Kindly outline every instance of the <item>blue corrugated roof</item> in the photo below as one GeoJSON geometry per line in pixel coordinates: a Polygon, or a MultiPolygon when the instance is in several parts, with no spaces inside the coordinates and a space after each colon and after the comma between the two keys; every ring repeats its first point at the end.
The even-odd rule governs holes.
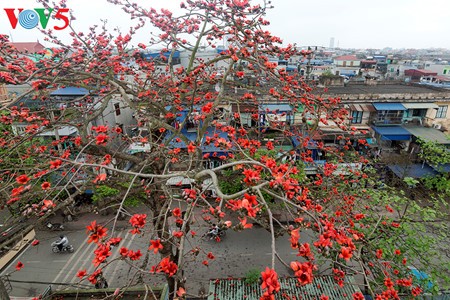
{"type": "Polygon", "coordinates": [[[434,176],[438,173],[435,170],[426,164],[412,164],[410,165],[388,165],[389,169],[393,171],[399,178],[409,177],[416,178],[422,178],[428,176],[434,176]]]}
{"type": "Polygon", "coordinates": [[[89,92],[88,90],[84,88],[74,87],[66,87],[64,88],[63,88],[56,90],[49,95],[54,96],[80,96],[88,94],[89,92]]]}
{"type": "Polygon", "coordinates": [[[402,111],[407,109],[400,103],[373,103],[373,105],[375,108],[375,109],[379,111],[384,110],[400,110],[402,111]]]}
{"type": "Polygon", "coordinates": [[[400,126],[372,126],[373,130],[377,133],[381,135],[381,140],[401,141],[405,140],[409,140],[411,137],[411,133],[402,127],[400,126]]]}
{"type": "Polygon", "coordinates": [[[400,126],[373,126],[374,131],[382,135],[406,135],[411,136],[411,133],[402,127],[400,126]]]}

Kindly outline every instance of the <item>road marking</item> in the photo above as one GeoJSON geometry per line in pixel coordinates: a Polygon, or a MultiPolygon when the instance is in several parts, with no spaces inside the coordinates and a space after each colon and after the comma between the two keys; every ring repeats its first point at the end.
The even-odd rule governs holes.
{"type": "MultiPolygon", "coordinates": [[[[122,261],[116,261],[115,264],[115,266],[112,273],[108,279],[108,280],[111,285],[116,276],[118,272],[119,265],[124,264],[122,261]]],[[[137,235],[138,234],[132,234],[132,236],[130,240],[128,242],[125,247],[129,249],[129,248],[131,244],[134,240],[137,235]]],[[[124,238],[125,241],[128,237],[130,233],[130,231],[129,230],[125,231],[127,232],[124,238]]],[[[118,256],[120,251],[118,250],[121,248],[117,247],[120,248],[116,251],[115,255],[116,257],[118,256]]],[[[108,266],[107,269],[109,266],[108,264],[108,266]]]]}

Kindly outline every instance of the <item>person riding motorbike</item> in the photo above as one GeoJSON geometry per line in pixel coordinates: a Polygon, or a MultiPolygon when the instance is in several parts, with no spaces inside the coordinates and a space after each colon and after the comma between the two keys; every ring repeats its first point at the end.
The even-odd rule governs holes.
{"type": "Polygon", "coordinates": [[[220,229],[218,225],[214,224],[213,224],[209,232],[207,233],[210,235],[216,237],[214,236],[218,236],[219,232],[220,229]]]}
{"type": "Polygon", "coordinates": [[[58,246],[59,251],[62,251],[64,247],[68,246],[69,245],[69,241],[67,237],[64,235],[62,234],[58,237],[60,237],[60,239],[57,243],[56,241],[57,248],[58,246]]]}

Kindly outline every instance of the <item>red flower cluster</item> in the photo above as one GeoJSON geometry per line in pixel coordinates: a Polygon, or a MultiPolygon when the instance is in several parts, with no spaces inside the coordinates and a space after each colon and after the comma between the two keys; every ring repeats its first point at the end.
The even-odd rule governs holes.
{"type": "Polygon", "coordinates": [[[102,263],[111,255],[110,246],[109,244],[100,244],[100,242],[97,246],[97,249],[94,251],[95,257],[93,261],[93,263],[96,267],[102,263]]]}
{"type": "Polygon", "coordinates": [[[275,299],[275,298],[274,294],[280,291],[281,286],[278,280],[278,276],[275,270],[274,270],[267,267],[265,271],[261,272],[262,280],[261,289],[264,290],[263,297],[262,295],[261,299],[271,299],[269,300],[275,299]]]}
{"type": "Polygon", "coordinates": [[[133,234],[139,234],[141,233],[141,229],[145,226],[146,222],[146,219],[147,215],[145,214],[135,214],[130,218],[129,223],[135,228],[130,232],[133,234]]]}
{"type": "Polygon", "coordinates": [[[306,262],[302,263],[295,261],[290,263],[290,265],[296,276],[298,280],[301,285],[304,285],[312,283],[313,277],[313,270],[317,269],[317,267],[310,262],[306,262]]]}
{"type": "Polygon", "coordinates": [[[88,241],[88,243],[95,242],[93,243],[98,243],[102,238],[106,237],[108,229],[100,225],[97,225],[95,220],[91,222],[91,223],[88,227],[87,225],[87,230],[90,234],[88,241]]]}
{"type": "Polygon", "coordinates": [[[177,264],[171,261],[169,257],[164,257],[160,262],[157,268],[156,267],[156,272],[163,272],[169,275],[170,276],[172,276],[176,274],[178,270],[178,268],[177,264]]]}

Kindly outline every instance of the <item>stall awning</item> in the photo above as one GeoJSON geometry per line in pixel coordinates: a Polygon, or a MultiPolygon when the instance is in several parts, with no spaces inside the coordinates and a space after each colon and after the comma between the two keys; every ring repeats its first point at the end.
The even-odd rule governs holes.
{"type": "Polygon", "coordinates": [[[376,110],[372,104],[350,104],[349,107],[351,111],[365,111],[372,112],[376,111],[376,110]]]}
{"type": "Polygon", "coordinates": [[[399,110],[403,111],[407,109],[401,104],[403,103],[373,103],[373,105],[377,111],[388,110],[399,110]]]}
{"type": "Polygon", "coordinates": [[[373,126],[373,130],[377,133],[381,135],[381,140],[401,141],[405,140],[409,140],[411,136],[410,132],[400,126],[385,126],[387,127],[379,126],[373,126]]]}
{"type": "Polygon", "coordinates": [[[433,103],[402,103],[403,106],[407,109],[430,109],[428,108],[438,109],[439,107],[439,106],[433,103]]]}
{"type": "Polygon", "coordinates": [[[408,132],[412,134],[413,136],[418,137],[426,141],[436,142],[436,143],[444,145],[449,145],[450,143],[450,139],[442,132],[434,128],[421,127],[419,126],[417,127],[408,127],[406,128],[408,132]]]}
{"type": "Polygon", "coordinates": [[[429,176],[434,176],[438,173],[435,170],[426,164],[411,164],[409,165],[389,165],[388,168],[395,174],[400,178],[408,177],[417,178],[421,178],[429,176]]]}

